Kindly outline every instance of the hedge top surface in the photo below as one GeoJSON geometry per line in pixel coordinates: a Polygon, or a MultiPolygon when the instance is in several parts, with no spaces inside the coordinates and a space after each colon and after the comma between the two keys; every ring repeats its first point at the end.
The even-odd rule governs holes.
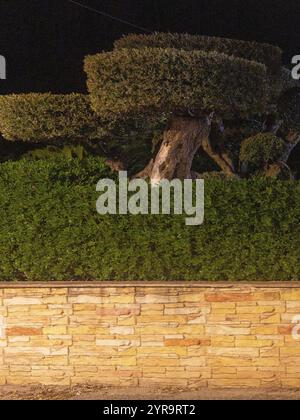
{"type": "Polygon", "coordinates": [[[52,281],[93,280],[122,281],[126,280],[179,281],[201,281],[300,280],[300,182],[271,180],[257,177],[250,180],[232,180],[212,179],[205,184],[205,222],[199,226],[185,226],[185,215],[108,215],[99,215],[96,210],[96,201],[100,195],[96,188],[97,180],[114,176],[101,159],[93,157],[81,161],[55,160],[5,162],[0,168],[0,280],[52,281]]]}
{"type": "Polygon", "coordinates": [[[265,64],[271,71],[276,72],[280,67],[282,59],[282,51],[279,47],[264,43],[260,43],[253,41],[246,41],[231,39],[216,37],[171,33],[155,33],[150,35],[143,35],[131,34],[123,37],[115,42],[115,49],[128,48],[173,48],[187,50],[194,50],[213,51],[246,59],[251,60],[265,64]]]}
{"type": "Polygon", "coordinates": [[[101,122],[91,108],[88,96],[80,94],[73,94],[63,95],[47,93],[43,94],[32,93],[30,94],[8,95],[0,96],[0,132],[6,140],[19,140],[31,142],[39,142],[57,139],[94,139],[102,137],[106,132],[101,128],[101,122]]]}
{"type": "Polygon", "coordinates": [[[93,108],[102,118],[120,117],[127,115],[145,113],[184,111],[188,109],[194,109],[208,111],[215,111],[228,118],[235,116],[246,117],[251,114],[258,114],[264,112],[268,99],[268,83],[266,75],[266,67],[262,64],[223,54],[212,52],[178,50],[174,49],[150,48],[141,49],[122,49],[86,57],[85,62],[85,70],[88,76],[88,85],[93,108]]]}

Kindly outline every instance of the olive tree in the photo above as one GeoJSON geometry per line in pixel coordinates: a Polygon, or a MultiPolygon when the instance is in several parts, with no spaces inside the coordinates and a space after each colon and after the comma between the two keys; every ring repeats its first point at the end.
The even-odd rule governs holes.
{"type": "Polygon", "coordinates": [[[275,146],[275,153],[267,153],[258,160],[266,174],[272,175],[272,166],[282,161],[286,161],[290,152],[298,140],[298,127],[294,124],[299,115],[299,96],[290,94],[297,84],[291,78],[290,72],[281,66],[282,51],[278,47],[266,44],[211,37],[176,34],[163,34],[157,33],[150,35],[128,35],[117,41],[113,51],[86,57],[85,64],[92,107],[102,119],[118,121],[128,118],[135,118],[147,121],[164,116],[166,122],[159,150],[139,176],[148,177],[155,183],[164,178],[171,179],[175,177],[183,179],[194,177],[192,166],[195,155],[201,150],[208,154],[226,175],[246,175],[253,162],[248,162],[246,150],[250,147],[260,155],[275,146]],[[253,139],[249,140],[250,135],[245,137],[247,141],[236,156],[232,155],[228,140],[235,141],[230,134],[234,123],[237,128],[250,126],[253,139]],[[260,133],[270,133],[270,135],[254,137],[260,133]],[[287,102],[291,105],[288,109],[283,103],[287,102]]]}

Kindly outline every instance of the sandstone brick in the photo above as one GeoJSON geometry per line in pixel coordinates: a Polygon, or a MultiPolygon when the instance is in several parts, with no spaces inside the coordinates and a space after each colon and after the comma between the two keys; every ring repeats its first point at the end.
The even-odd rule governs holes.
{"type": "Polygon", "coordinates": [[[280,324],[281,320],[280,314],[268,315],[270,314],[262,314],[260,318],[262,324],[280,324]]]}
{"type": "Polygon", "coordinates": [[[80,325],[76,326],[69,326],[67,330],[69,335],[96,335],[97,329],[97,327],[93,325],[80,325]]]}
{"type": "Polygon", "coordinates": [[[281,296],[283,300],[288,301],[300,301],[300,288],[298,289],[292,288],[294,289],[286,289],[281,291],[281,296]]]}
{"type": "Polygon", "coordinates": [[[154,366],[158,367],[179,366],[179,358],[171,358],[165,357],[167,358],[159,357],[149,357],[148,355],[145,357],[138,357],[137,360],[137,364],[138,366],[142,366],[143,368],[149,366],[153,367],[154,366]]]}
{"type": "Polygon", "coordinates": [[[257,348],[251,347],[245,347],[237,348],[239,347],[231,348],[233,347],[225,348],[219,347],[217,348],[210,348],[208,349],[208,353],[209,355],[222,356],[227,357],[225,356],[234,357],[249,357],[254,358],[259,356],[259,351],[257,348]]]}
{"type": "Polygon", "coordinates": [[[277,301],[281,299],[280,290],[273,291],[267,290],[263,291],[258,291],[253,293],[252,296],[252,300],[255,301],[259,302],[260,301],[277,301]]]}
{"type": "Polygon", "coordinates": [[[216,375],[220,375],[220,376],[224,374],[227,375],[236,375],[237,371],[237,369],[233,367],[225,367],[221,366],[223,367],[216,367],[212,369],[212,373],[214,377],[216,375]]]}
{"type": "Polygon", "coordinates": [[[14,328],[12,327],[8,328],[7,327],[6,332],[7,336],[27,336],[42,335],[43,330],[41,329],[43,328],[35,328],[17,327],[14,328]]]}
{"type": "Polygon", "coordinates": [[[254,359],[252,362],[252,366],[261,367],[279,367],[280,365],[280,360],[276,357],[264,357],[266,358],[259,357],[261,358],[254,359]]]}
{"type": "Polygon", "coordinates": [[[126,335],[130,335],[134,334],[134,328],[129,326],[115,326],[110,328],[110,333],[113,334],[126,335]]]}
{"type": "Polygon", "coordinates": [[[133,308],[127,307],[129,308],[97,308],[96,313],[97,315],[102,316],[112,316],[131,315],[139,315],[140,313],[140,309],[138,308],[133,308]]]}
{"type": "Polygon", "coordinates": [[[143,346],[138,348],[137,351],[138,356],[143,355],[151,355],[156,357],[160,356],[164,356],[166,354],[171,356],[172,355],[177,355],[184,356],[188,353],[185,347],[179,346],[158,347],[147,347],[143,346]]]}
{"type": "Polygon", "coordinates": [[[207,365],[213,367],[237,367],[237,365],[240,367],[249,367],[253,366],[252,358],[240,357],[237,360],[237,357],[225,357],[211,356],[207,358],[207,365]]]}
{"type": "Polygon", "coordinates": [[[229,335],[234,336],[245,335],[249,335],[251,330],[249,329],[251,328],[245,328],[235,327],[224,325],[221,325],[217,326],[212,326],[206,327],[206,330],[207,334],[212,335],[229,335]]]}
{"type": "Polygon", "coordinates": [[[220,335],[222,336],[215,336],[211,337],[211,346],[214,347],[234,347],[235,345],[235,337],[233,336],[226,336],[220,335]]]}
{"type": "Polygon", "coordinates": [[[204,357],[192,357],[184,358],[183,356],[180,360],[180,366],[189,366],[202,367],[206,366],[206,358],[204,357]]]}
{"type": "Polygon", "coordinates": [[[134,303],[135,299],[134,294],[126,295],[123,294],[123,290],[122,289],[122,294],[113,296],[110,297],[110,301],[113,303],[119,303],[130,304],[134,303]]]}
{"type": "Polygon", "coordinates": [[[47,327],[43,328],[43,334],[46,335],[59,335],[66,334],[67,332],[67,327],[65,326],[49,326],[51,327],[47,327]]]}
{"type": "Polygon", "coordinates": [[[298,301],[287,301],[286,303],[287,311],[289,312],[290,310],[293,311],[296,309],[297,311],[300,310],[300,300],[298,301]]]}
{"type": "Polygon", "coordinates": [[[44,304],[63,304],[67,303],[67,297],[66,295],[62,295],[56,294],[58,295],[44,296],[43,296],[42,300],[41,298],[41,302],[44,304]]]}
{"type": "Polygon", "coordinates": [[[281,379],[281,383],[282,387],[287,388],[300,388],[300,378],[293,378],[295,379],[290,378],[288,379],[281,379]]]}
{"type": "Polygon", "coordinates": [[[117,366],[136,366],[137,364],[137,359],[134,355],[134,357],[129,356],[120,356],[118,357],[112,357],[111,360],[111,364],[117,366]]]}
{"type": "Polygon", "coordinates": [[[168,307],[164,309],[164,314],[169,315],[185,315],[199,313],[199,308],[194,308],[176,307],[172,308],[168,307]]]}
{"type": "Polygon", "coordinates": [[[236,303],[234,302],[213,302],[210,304],[213,311],[214,312],[219,309],[235,309],[236,307],[236,303]]]}
{"type": "MultiPolygon", "coordinates": [[[[13,337],[8,337],[8,343],[25,343],[30,341],[30,337],[28,336],[11,336],[13,337]]],[[[6,348],[7,344],[7,343],[5,342],[3,343],[6,348]]],[[[0,339],[0,347],[2,347],[1,344],[2,339],[1,341],[0,339]]]]}
{"type": "Polygon", "coordinates": [[[91,295],[87,295],[81,294],[83,295],[73,296],[69,296],[68,301],[69,302],[75,304],[102,304],[104,300],[103,297],[99,296],[91,295]]]}
{"type": "Polygon", "coordinates": [[[187,292],[182,291],[179,295],[177,299],[177,302],[190,303],[196,303],[205,302],[205,298],[204,293],[199,293],[199,291],[195,292],[194,293],[190,291],[191,292],[185,291],[187,292]]]}
{"type": "Polygon", "coordinates": [[[270,306],[244,306],[242,307],[237,307],[236,310],[237,314],[251,314],[255,313],[262,314],[272,314],[285,311],[285,308],[270,306]]]}
{"type": "Polygon", "coordinates": [[[148,304],[144,303],[140,305],[141,313],[142,314],[144,314],[145,313],[150,315],[159,313],[163,314],[163,313],[165,306],[164,304],[148,304]]]}
{"type": "Polygon", "coordinates": [[[86,365],[90,367],[91,366],[100,366],[102,367],[107,366],[111,366],[111,359],[108,355],[107,357],[103,356],[70,356],[69,359],[69,363],[74,367],[86,365]]]}
{"type": "Polygon", "coordinates": [[[291,356],[300,357],[300,347],[299,343],[298,346],[296,340],[295,342],[295,346],[293,347],[284,347],[280,348],[280,356],[282,357],[291,356]]]}
{"type": "Polygon", "coordinates": [[[273,345],[273,341],[271,340],[258,340],[254,337],[248,337],[244,339],[239,339],[237,338],[235,343],[236,345],[236,347],[252,347],[259,348],[270,347],[273,345]]]}
{"type": "Polygon", "coordinates": [[[8,306],[17,305],[39,305],[43,302],[41,302],[41,298],[36,298],[28,297],[16,296],[18,297],[14,297],[7,299],[3,299],[3,301],[4,305],[8,306]]]}
{"type": "Polygon", "coordinates": [[[280,325],[278,328],[278,334],[287,335],[291,335],[292,333],[292,331],[295,326],[296,325],[289,324],[291,325],[280,325]]]}
{"type": "Polygon", "coordinates": [[[260,351],[260,357],[279,358],[279,348],[276,348],[272,347],[270,348],[261,348],[260,351]]]}
{"type": "Polygon", "coordinates": [[[259,325],[257,326],[253,326],[255,327],[251,328],[251,334],[256,335],[278,335],[278,327],[273,325],[259,325]]]}
{"type": "Polygon", "coordinates": [[[96,339],[96,345],[99,346],[108,346],[112,347],[129,346],[133,346],[141,344],[139,343],[141,342],[132,340],[124,339],[96,339]]]}
{"type": "Polygon", "coordinates": [[[4,349],[4,354],[6,355],[13,354],[23,356],[28,354],[29,355],[35,356],[36,355],[40,355],[40,354],[44,356],[50,355],[50,348],[48,347],[37,347],[25,346],[27,347],[21,346],[17,346],[19,347],[8,347],[4,349]]]}
{"type": "Polygon", "coordinates": [[[136,320],[135,316],[119,316],[117,319],[117,325],[120,326],[132,326],[136,325],[136,320]]]}
{"type": "Polygon", "coordinates": [[[210,345],[211,343],[210,339],[202,339],[204,340],[196,339],[166,339],[164,343],[166,347],[167,346],[182,346],[186,347],[193,346],[203,346],[210,345]]]}
{"type": "Polygon", "coordinates": [[[206,316],[200,316],[196,317],[189,317],[189,319],[187,323],[192,325],[196,324],[194,325],[201,324],[206,324],[206,316]]]}
{"type": "Polygon", "coordinates": [[[97,308],[96,304],[73,304],[73,310],[74,314],[79,314],[77,313],[84,314],[95,314],[96,312],[96,308],[97,308]]]}
{"type": "Polygon", "coordinates": [[[234,293],[236,292],[226,293],[225,293],[221,291],[217,293],[208,293],[205,295],[207,303],[208,302],[232,302],[251,301],[252,297],[251,293],[234,293]]]}
{"type": "Polygon", "coordinates": [[[220,315],[229,315],[229,314],[231,315],[236,314],[236,308],[216,308],[212,310],[213,314],[220,315]]]}
{"type": "Polygon", "coordinates": [[[147,294],[149,295],[141,296],[137,296],[136,298],[136,302],[138,303],[145,304],[162,303],[177,302],[177,296],[161,295],[147,294]]]}

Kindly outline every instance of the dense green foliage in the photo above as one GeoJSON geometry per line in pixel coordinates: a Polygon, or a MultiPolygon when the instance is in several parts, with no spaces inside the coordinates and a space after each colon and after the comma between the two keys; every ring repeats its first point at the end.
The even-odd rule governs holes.
{"type": "Polygon", "coordinates": [[[241,145],[240,154],[240,160],[243,162],[247,162],[253,165],[256,169],[263,168],[267,165],[277,162],[283,154],[286,146],[284,141],[271,133],[261,133],[244,140],[241,145]]]}
{"type": "Polygon", "coordinates": [[[284,67],[280,67],[282,68],[276,73],[268,76],[269,81],[269,85],[270,93],[269,91],[270,103],[276,104],[281,96],[294,89],[300,89],[300,81],[292,78],[291,70],[284,67]]]}
{"type": "Polygon", "coordinates": [[[58,95],[48,93],[46,94],[27,94],[0,96],[0,132],[6,140],[19,140],[38,143],[61,139],[69,140],[88,139],[100,139],[105,133],[98,118],[91,109],[89,99],[87,95],[78,94],[58,95]]]}
{"type": "Polygon", "coordinates": [[[203,111],[215,111],[225,118],[236,116],[244,117],[264,112],[268,99],[268,88],[265,65],[215,52],[189,51],[171,49],[151,48],[141,49],[123,49],[87,57],[85,61],[85,70],[88,76],[88,85],[93,108],[100,117],[109,118],[148,113],[186,112],[187,109],[199,109],[203,111]],[[259,96],[253,93],[259,91],[259,96]]]}
{"type": "Polygon", "coordinates": [[[200,226],[185,226],[184,216],[143,215],[139,216],[99,215],[96,211],[95,204],[99,194],[95,190],[95,185],[100,178],[112,176],[99,158],[89,158],[82,161],[58,159],[50,160],[9,162],[0,165],[0,279],[49,280],[99,279],[107,280],[291,280],[300,278],[300,186],[299,182],[285,182],[256,178],[249,181],[213,179],[206,182],[205,203],[205,223],[200,226]]]}
{"type": "Polygon", "coordinates": [[[141,35],[133,34],[127,35],[115,42],[115,49],[128,48],[173,48],[190,51],[192,50],[213,51],[262,63],[275,72],[279,69],[281,62],[282,52],[280,48],[267,44],[260,43],[252,41],[252,42],[223,38],[185,34],[167,33],[156,33],[149,35],[141,35]]]}

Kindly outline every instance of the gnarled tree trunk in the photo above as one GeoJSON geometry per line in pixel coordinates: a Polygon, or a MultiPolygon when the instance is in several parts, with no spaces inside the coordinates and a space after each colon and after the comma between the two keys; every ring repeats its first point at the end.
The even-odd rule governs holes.
{"type": "Polygon", "coordinates": [[[164,179],[171,180],[175,178],[182,179],[191,179],[192,175],[191,170],[194,157],[206,138],[207,139],[210,133],[212,115],[199,118],[193,117],[174,116],[171,121],[169,126],[164,133],[163,141],[155,159],[151,161],[143,171],[136,175],[136,177],[149,177],[153,185],[157,184],[164,179]]]}

